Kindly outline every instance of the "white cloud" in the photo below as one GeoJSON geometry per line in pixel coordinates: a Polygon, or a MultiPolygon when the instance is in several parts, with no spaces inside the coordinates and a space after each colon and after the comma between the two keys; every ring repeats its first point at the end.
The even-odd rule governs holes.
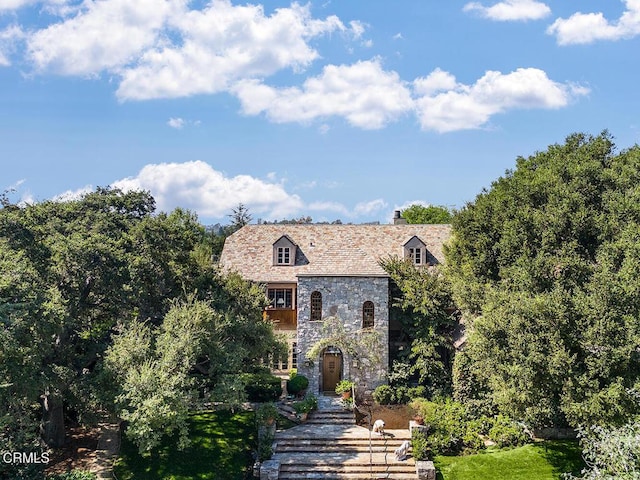
{"type": "Polygon", "coordinates": [[[73,17],[35,32],[28,40],[28,54],[38,71],[50,71],[67,75],[93,75],[105,70],[115,70],[137,59],[141,52],[155,44],[167,19],[182,14],[183,0],[104,0],[84,3],[84,8],[73,17]]]}
{"type": "Polygon", "coordinates": [[[327,201],[317,201],[309,204],[307,208],[312,211],[322,211],[336,213],[346,216],[350,216],[349,210],[342,204],[337,202],[327,201]]]}
{"type": "Polygon", "coordinates": [[[394,40],[400,40],[405,38],[403,36],[400,32],[396,34],[392,37],[393,39],[394,40]]]}
{"type": "Polygon", "coordinates": [[[439,68],[437,68],[426,77],[417,78],[413,83],[414,92],[419,95],[431,95],[439,92],[451,90],[456,88],[458,84],[455,78],[451,73],[444,71],[439,68]]]}
{"type": "Polygon", "coordinates": [[[183,128],[185,124],[185,120],[179,117],[173,118],[175,117],[171,117],[166,124],[172,128],[177,129],[181,129],[183,128]]]}
{"type": "Polygon", "coordinates": [[[320,55],[308,43],[309,39],[338,30],[345,30],[345,26],[335,15],[322,20],[312,18],[308,6],[301,6],[295,3],[289,8],[279,8],[270,16],[265,16],[262,6],[256,5],[232,6],[229,1],[215,0],[204,11],[192,10],[172,19],[172,27],[176,28],[183,40],[177,44],[158,45],[144,52],[137,64],[122,71],[122,81],[117,92],[119,99],[169,98],[225,91],[233,81],[243,78],[261,77],[271,75],[282,69],[302,70],[320,55]]]}
{"type": "Polygon", "coordinates": [[[630,38],[640,34],[640,0],[625,0],[626,9],[620,18],[616,22],[611,22],[605,18],[602,12],[594,13],[576,13],[566,19],[558,18],[547,30],[547,34],[555,35],[559,45],[580,44],[585,44],[600,40],[618,40],[624,38],[630,38]]]}
{"type": "Polygon", "coordinates": [[[149,190],[155,199],[159,210],[169,211],[178,206],[192,210],[205,217],[224,217],[229,211],[240,203],[247,205],[251,211],[266,218],[279,218],[296,213],[304,205],[298,196],[287,193],[282,184],[266,182],[248,175],[226,176],[203,161],[191,161],[183,163],[148,164],[135,176],[116,181],[111,186],[126,190],[149,190]]]}
{"type": "MultiPolygon", "coordinates": [[[[337,31],[350,33],[356,38],[361,36],[366,27],[356,20],[346,27],[336,15],[321,19],[312,18],[309,5],[304,6],[294,3],[288,8],[279,8],[268,16],[261,5],[233,5],[230,0],[213,0],[201,9],[189,9],[189,0],[100,0],[86,1],[79,5],[63,7],[68,0],[48,0],[50,12],[61,16],[61,20],[42,29],[31,32],[27,40],[27,55],[38,73],[52,72],[64,75],[95,76],[106,72],[120,79],[117,95],[121,100],[182,97],[196,94],[224,92],[232,82],[239,79],[269,76],[285,68],[301,71],[320,55],[308,44],[311,39],[337,31]]],[[[26,0],[11,0],[13,6],[28,4],[26,0]]]]}
{"type": "Polygon", "coordinates": [[[550,14],[551,10],[545,3],[535,0],[505,0],[488,7],[479,2],[471,2],[466,4],[463,8],[464,12],[473,11],[477,12],[482,16],[489,19],[499,21],[522,21],[542,19],[550,14]]]}
{"type": "Polygon", "coordinates": [[[382,199],[376,199],[371,201],[365,202],[361,202],[356,205],[353,212],[356,216],[365,215],[371,215],[387,207],[389,205],[382,199]]]}
{"type": "Polygon", "coordinates": [[[5,11],[15,10],[28,5],[37,3],[39,0],[2,0],[0,3],[0,12],[5,11]]]}
{"type": "Polygon", "coordinates": [[[16,44],[19,40],[23,39],[25,35],[20,27],[16,25],[12,25],[0,31],[0,66],[10,66],[11,64],[10,56],[13,52],[15,50],[16,44]]]}
{"type": "Polygon", "coordinates": [[[432,75],[414,82],[416,93],[425,95],[416,100],[417,112],[423,130],[435,130],[439,132],[478,128],[487,123],[491,116],[513,109],[526,109],[535,108],[554,109],[566,106],[574,98],[588,93],[589,89],[585,87],[558,83],[549,79],[544,71],[532,68],[521,68],[507,74],[490,70],[473,85],[458,84],[448,72],[435,71],[432,75]],[[450,90],[436,92],[450,87],[450,90]]]}
{"type": "Polygon", "coordinates": [[[57,195],[52,198],[53,201],[62,202],[66,202],[75,200],[79,200],[82,196],[92,192],[95,188],[91,185],[87,185],[79,189],[73,190],[68,190],[62,193],[57,195]]]}
{"type": "Polygon", "coordinates": [[[305,122],[335,116],[344,117],[351,125],[365,129],[378,129],[397,119],[412,108],[412,101],[409,89],[396,72],[383,70],[379,60],[375,59],[370,61],[363,61],[350,65],[327,65],[319,76],[308,78],[301,88],[294,87],[277,89],[266,85],[256,80],[245,80],[238,83],[233,90],[241,101],[243,113],[250,115],[257,115],[264,112],[270,120],[278,123],[287,122],[305,122]]]}

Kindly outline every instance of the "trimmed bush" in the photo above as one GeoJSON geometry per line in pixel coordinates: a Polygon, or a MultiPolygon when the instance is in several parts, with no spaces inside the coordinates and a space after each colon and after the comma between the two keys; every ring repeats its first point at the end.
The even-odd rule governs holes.
{"type": "Polygon", "coordinates": [[[267,402],[276,401],[282,394],[281,379],[270,374],[257,373],[259,374],[242,374],[242,380],[245,386],[245,391],[250,402],[267,402]]]}
{"type": "Polygon", "coordinates": [[[308,378],[303,375],[295,375],[287,381],[287,390],[289,394],[295,395],[299,394],[299,393],[308,388],[309,382],[308,378]]]}
{"type": "Polygon", "coordinates": [[[388,385],[380,385],[375,389],[373,393],[373,397],[374,401],[381,405],[388,405],[394,403],[395,397],[392,387],[388,385]]]}
{"type": "Polygon", "coordinates": [[[520,446],[530,442],[530,438],[524,431],[524,429],[503,415],[499,415],[495,420],[494,425],[489,432],[489,438],[496,443],[499,447],[507,447],[520,446]]]}
{"type": "Polygon", "coordinates": [[[416,430],[412,430],[412,438],[411,442],[412,446],[412,456],[417,460],[428,460],[431,454],[428,440],[426,435],[420,431],[416,430]]]}
{"type": "Polygon", "coordinates": [[[380,385],[374,390],[373,395],[374,400],[380,405],[401,404],[407,404],[415,398],[424,397],[426,392],[425,387],[421,386],[414,387],[400,386],[380,385]]]}

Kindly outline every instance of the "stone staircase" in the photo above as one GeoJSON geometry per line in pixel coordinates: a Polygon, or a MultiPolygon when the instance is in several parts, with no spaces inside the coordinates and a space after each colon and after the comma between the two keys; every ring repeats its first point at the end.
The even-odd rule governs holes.
{"type": "Polygon", "coordinates": [[[405,461],[397,461],[394,452],[404,441],[410,439],[409,430],[386,430],[384,437],[371,432],[366,428],[355,425],[353,412],[344,409],[338,399],[330,397],[319,397],[319,410],[314,412],[305,423],[283,431],[278,431],[275,437],[273,458],[263,465],[264,469],[261,473],[261,480],[292,480],[315,479],[321,480],[366,479],[387,479],[408,480],[417,479],[414,460],[410,455],[405,461]]]}

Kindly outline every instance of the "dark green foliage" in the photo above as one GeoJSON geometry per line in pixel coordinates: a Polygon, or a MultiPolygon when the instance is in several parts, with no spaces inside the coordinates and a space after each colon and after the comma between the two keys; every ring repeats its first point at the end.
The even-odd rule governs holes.
{"type": "Polygon", "coordinates": [[[307,377],[303,375],[297,374],[291,378],[287,382],[287,391],[291,394],[296,395],[301,392],[307,389],[309,384],[309,381],[307,377]]]}
{"type": "Polygon", "coordinates": [[[473,406],[476,413],[500,412],[535,427],[589,424],[619,424],[638,412],[634,396],[640,384],[640,206],[640,146],[617,154],[607,132],[595,137],[579,134],[569,136],[563,145],[555,145],[528,158],[518,158],[515,170],[507,173],[454,216],[452,240],[446,249],[447,271],[457,304],[466,311],[470,335],[464,354],[456,357],[455,397],[473,406]]]}
{"type": "Polygon", "coordinates": [[[270,374],[263,373],[251,374],[250,373],[241,375],[241,379],[249,402],[269,402],[277,400],[282,394],[282,390],[281,379],[270,374]]]}
{"type": "Polygon", "coordinates": [[[506,417],[502,415],[498,415],[495,419],[493,425],[488,433],[489,438],[499,447],[509,447],[520,446],[530,442],[531,438],[526,434],[521,426],[506,417]]]}
{"type": "Polygon", "coordinates": [[[423,386],[409,387],[402,385],[397,386],[381,385],[374,390],[373,395],[374,400],[380,405],[405,404],[416,398],[425,397],[427,389],[423,386]]]}
{"type": "MultiPolygon", "coordinates": [[[[391,319],[400,323],[404,332],[410,340],[410,347],[399,354],[396,363],[405,367],[404,378],[391,382],[397,385],[405,385],[411,375],[422,385],[426,387],[428,396],[451,394],[452,378],[452,333],[457,323],[457,311],[454,307],[449,282],[439,269],[417,269],[411,262],[392,257],[381,259],[380,264],[390,276],[392,280],[391,291],[393,302],[390,312],[391,319]]],[[[397,367],[394,363],[394,376],[397,367]]]]}
{"type": "Polygon", "coordinates": [[[395,397],[394,392],[392,387],[388,385],[380,385],[374,390],[373,394],[373,398],[378,404],[383,405],[389,405],[394,403],[395,397]]]}
{"type": "Polygon", "coordinates": [[[416,399],[411,404],[412,408],[423,418],[424,423],[428,428],[428,449],[435,455],[454,455],[464,452],[475,452],[485,448],[483,437],[488,437],[501,447],[522,445],[530,441],[522,426],[501,415],[495,418],[486,417],[472,418],[463,404],[448,399],[444,400],[430,401],[422,399],[416,399]]]}
{"type": "Polygon", "coordinates": [[[428,460],[431,456],[432,453],[429,447],[429,443],[426,435],[422,432],[418,430],[414,430],[412,433],[412,437],[411,441],[412,447],[412,456],[417,460],[428,460]]]}
{"type": "Polygon", "coordinates": [[[155,425],[160,436],[163,427],[182,417],[199,390],[226,400],[243,389],[234,383],[239,373],[282,346],[275,338],[271,324],[262,320],[263,290],[233,275],[223,276],[211,262],[211,249],[204,230],[192,213],[182,210],[152,215],[156,204],[148,192],[126,192],[101,188],[69,202],[48,201],[21,207],[10,204],[5,197],[0,204],[0,406],[0,444],[7,449],[27,452],[41,447],[39,429],[49,447],[63,444],[65,418],[83,423],[96,422],[101,415],[129,413],[155,425]],[[166,316],[177,300],[196,302],[204,317],[166,316]],[[115,369],[104,363],[112,350],[115,369]],[[189,355],[180,356],[175,349],[184,346],[189,355]],[[208,327],[201,331],[203,317],[208,327]],[[146,413],[135,409],[145,405],[146,413]]]}
{"type": "Polygon", "coordinates": [[[417,204],[414,204],[403,210],[401,214],[402,218],[406,219],[409,224],[450,224],[452,217],[451,211],[447,207],[441,206],[425,206],[417,204]]]}

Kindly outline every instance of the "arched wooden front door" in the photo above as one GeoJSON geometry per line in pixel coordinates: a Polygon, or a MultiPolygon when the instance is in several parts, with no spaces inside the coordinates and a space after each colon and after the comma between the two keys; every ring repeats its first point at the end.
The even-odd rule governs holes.
{"type": "Polygon", "coordinates": [[[343,359],[341,351],[334,347],[329,347],[323,352],[322,365],[323,363],[322,374],[322,390],[325,392],[334,392],[337,384],[341,379],[342,375],[342,369],[343,359]]]}

